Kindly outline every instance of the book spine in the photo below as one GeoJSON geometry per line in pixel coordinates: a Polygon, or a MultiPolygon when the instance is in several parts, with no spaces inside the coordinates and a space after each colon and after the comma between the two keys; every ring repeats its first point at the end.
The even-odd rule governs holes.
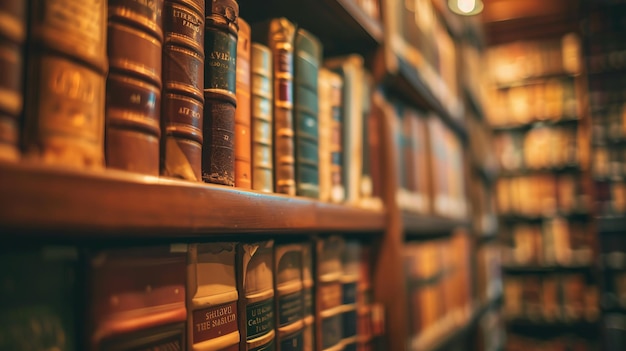
{"type": "Polygon", "coordinates": [[[240,344],[240,338],[238,316],[238,294],[235,265],[236,257],[235,243],[208,243],[206,244],[189,244],[187,267],[187,342],[190,350],[239,350],[240,344]]]}
{"type": "Polygon", "coordinates": [[[372,273],[371,268],[371,247],[367,245],[362,246],[360,254],[358,258],[359,262],[359,276],[357,286],[357,294],[356,298],[357,310],[357,327],[358,345],[357,350],[364,351],[373,349],[371,312],[373,303],[372,298],[373,293],[372,289],[371,278],[372,273]]]}
{"type": "Polygon", "coordinates": [[[273,263],[273,241],[253,243],[238,243],[237,272],[238,288],[241,293],[239,301],[239,328],[241,336],[240,345],[240,351],[273,349],[275,339],[274,310],[273,263]]]}
{"type": "Polygon", "coordinates": [[[46,164],[59,164],[84,168],[102,168],[104,158],[103,149],[105,74],[107,65],[106,46],[106,27],[107,13],[106,2],[95,0],[35,0],[30,2],[29,12],[31,13],[29,24],[27,76],[26,80],[24,145],[27,158],[34,159],[46,164]]]}
{"type": "Polygon", "coordinates": [[[299,28],[295,37],[295,53],[294,57],[295,65],[294,74],[295,148],[296,162],[295,166],[296,186],[297,195],[315,198],[319,198],[319,173],[318,166],[319,162],[318,147],[318,73],[322,48],[318,39],[308,32],[299,28]]]}
{"type": "Polygon", "coordinates": [[[235,0],[217,0],[212,2],[211,8],[206,7],[205,42],[205,56],[206,60],[204,76],[204,95],[205,101],[203,129],[203,135],[204,139],[202,155],[202,180],[206,182],[230,186],[235,186],[235,154],[234,150],[236,97],[236,66],[238,31],[238,22],[239,6],[235,0]]]}
{"type": "Polygon", "coordinates": [[[331,184],[332,180],[331,175],[331,132],[332,110],[330,102],[330,90],[331,92],[330,77],[334,73],[324,68],[320,68],[318,80],[319,118],[318,122],[319,152],[319,199],[322,201],[330,201],[331,195],[331,184]]]}
{"type": "Polygon", "coordinates": [[[272,76],[272,55],[271,51],[267,46],[253,42],[251,50],[251,61],[252,65],[251,72],[252,79],[251,84],[251,90],[252,94],[251,101],[252,133],[252,188],[259,191],[272,193],[274,189],[273,150],[273,122],[272,105],[273,101],[272,76]]]}
{"type": "Polygon", "coordinates": [[[0,29],[0,74],[0,160],[17,160],[19,156],[19,128],[23,105],[23,50],[26,37],[26,0],[6,1],[0,3],[0,15],[3,19],[0,29]]]}
{"type": "Polygon", "coordinates": [[[369,72],[364,72],[363,81],[363,86],[361,92],[362,95],[360,100],[362,107],[362,116],[361,123],[363,128],[361,137],[362,165],[360,177],[359,194],[359,199],[367,199],[373,197],[372,182],[372,165],[370,145],[370,127],[368,121],[371,110],[371,90],[373,79],[369,72]]]}
{"type": "Polygon", "coordinates": [[[372,112],[367,121],[369,134],[368,134],[371,163],[372,193],[374,197],[382,198],[382,187],[383,183],[382,172],[382,161],[381,157],[382,153],[381,132],[383,114],[384,112],[381,106],[381,102],[379,98],[382,98],[378,92],[372,95],[372,112]]]}
{"type": "Polygon", "coordinates": [[[77,251],[70,247],[44,247],[33,250],[23,251],[12,248],[10,252],[5,251],[0,254],[0,265],[11,268],[0,270],[0,296],[2,296],[2,307],[0,311],[0,350],[49,350],[70,351],[82,349],[76,345],[76,315],[79,308],[76,279],[77,273],[77,251]]]}
{"type": "Polygon", "coordinates": [[[333,236],[323,239],[319,239],[316,244],[317,270],[315,286],[316,290],[316,337],[318,350],[339,350],[343,349],[342,339],[343,333],[343,328],[342,285],[341,281],[342,271],[342,240],[338,237],[333,236]]]}
{"type": "Polygon", "coordinates": [[[311,351],[315,350],[314,315],[315,315],[313,307],[314,292],[313,261],[313,247],[311,242],[306,242],[302,244],[302,272],[303,294],[304,323],[303,342],[303,351],[311,351]]]}
{"type": "Polygon", "coordinates": [[[277,351],[302,351],[304,342],[303,337],[303,320],[304,314],[303,301],[302,266],[302,251],[300,246],[296,244],[282,244],[277,246],[275,250],[274,277],[274,288],[276,295],[276,317],[275,321],[277,334],[276,341],[277,351]]]}
{"type": "Polygon", "coordinates": [[[357,304],[357,287],[359,279],[361,244],[357,241],[351,240],[345,242],[342,257],[342,265],[343,267],[341,279],[342,287],[342,324],[343,328],[342,343],[345,350],[356,350],[358,338],[357,329],[358,325],[357,304]]]}
{"type": "Polygon", "coordinates": [[[293,106],[293,48],[295,32],[295,26],[283,17],[272,21],[269,29],[270,46],[273,51],[274,100],[274,146],[275,192],[291,195],[296,195],[294,149],[293,106]]]}
{"type": "Polygon", "coordinates": [[[114,249],[93,252],[88,255],[90,264],[87,274],[90,324],[90,344],[92,349],[99,350],[139,349],[161,345],[184,345],[184,325],[187,315],[185,303],[185,287],[186,245],[114,249]]]}
{"type": "Polygon", "coordinates": [[[330,143],[331,159],[331,201],[335,203],[343,202],[345,198],[345,190],[343,172],[343,166],[344,162],[343,153],[343,118],[342,109],[343,99],[342,95],[343,79],[338,75],[331,76],[331,85],[330,102],[332,114],[331,127],[330,131],[331,135],[330,143]]]}
{"type": "Polygon", "coordinates": [[[344,102],[343,106],[344,116],[344,126],[343,133],[344,153],[345,157],[343,170],[346,187],[346,201],[351,204],[357,204],[359,199],[361,180],[361,173],[363,156],[362,149],[363,126],[362,121],[363,116],[362,111],[362,91],[364,83],[363,75],[364,73],[363,62],[363,58],[357,55],[352,55],[347,58],[343,68],[344,84],[343,90],[344,102]]]}
{"type": "Polygon", "coordinates": [[[161,93],[162,43],[163,39],[162,20],[163,0],[157,1],[150,4],[123,0],[108,0],[109,13],[107,50],[110,62],[110,71],[107,81],[106,110],[106,161],[107,167],[152,175],[159,175],[159,152],[161,93]]]}
{"type": "Polygon", "coordinates": [[[204,83],[204,1],[195,0],[164,0],[163,23],[164,39],[162,65],[163,87],[161,124],[163,131],[161,161],[161,175],[195,181],[201,181],[201,160],[203,139],[202,130],[204,97],[203,93],[204,83]]]}
{"type": "Polygon", "coordinates": [[[237,48],[237,60],[236,89],[237,107],[235,113],[235,186],[242,188],[249,189],[252,187],[251,160],[251,137],[250,133],[251,119],[251,73],[250,69],[251,51],[251,30],[249,24],[240,18],[237,48]]]}

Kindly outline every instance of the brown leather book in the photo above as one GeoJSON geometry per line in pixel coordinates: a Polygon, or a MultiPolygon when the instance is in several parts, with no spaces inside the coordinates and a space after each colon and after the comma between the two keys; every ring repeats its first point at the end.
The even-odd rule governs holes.
{"type": "Polygon", "coordinates": [[[345,179],[343,173],[344,162],[343,133],[343,126],[344,116],[342,112],[343,100],[343,80],[341,76],[337,74],[330,76],[330,106],[332,113],[330,136],[331,166],[331,188],[330,201],[336,203],[340,203],[344,201],[345,197],[345,179]]]}
{"type": "Polygon", "coordinates": [[[237,106],[235,116],[235,186],[242,188],[249,189],[252,187],[251,153],[251,133],[250,129],[251,121],[251,73],[250,69],[251,51],[251,33],[249,24],[240,18],[239,21],[239,29],[237,47],[237,59],[236,90],[237,106]]]}
{"type": "Polygon", "coordinates": [[[272,72],[272,52],[267,46],[257,43],[253,43],[251,51],[251,73],[252,77],[251,86],[252,148],[252,188],[259,191],[266,192],[273,192],[274,186],[273,175],[274,177],[273,158],[273,131],[272,126],[273,118],[272,103],[273,105],[272,72]]]}
{"type": "Polygon", "coordinates": [[[187,244],[175,244],[168,246],[123,248],[107,250],[91,253],[89,259],[90,264],[87,275],[89,297],[87,303],[90,319],[89,345],[91,350],[123,350],[164,349],[185,350],[185,322],[187,315],[185,300],[185,275],[187,244]]]}
{"type": "Polygon", "coordinates": [[[331,84],[330,80],[332,75],[339,77],[337,74],[325,68],[320,68],[318,75],[318,94],[319,108],[318,127],[319,145],[318,149],[319,155],[319,199],[322,201],[330,201],[331,193],[331,167],[332,163],[331,154],[331,132],[332,110],[330,101],[331,97],[331,84]]]}
{"type": "Polygon", "coordinates": [[[317,260],[315,288],[316,292],[316,315],[315,322],[317,350],[343,350],[342,337],[343,339],[343,288],[341,280],[343,272],[342,258],[343,242],[341,238],[337,236],[317,240],[316,246],[317,260]]]}
{"type": "Polygon", "coordinates": [[[18,147],[19,137],[18,121],[22,113],[23,103],[23,48],[26,37],[26,0],[2,0],[0,4],[0,15],[3,19],[0,23],[0,160],[16,160],[20,156],[18,147]]]}
{"type": "Polygon", "coordinates": [[[195,181],[201,181],[201,159],[203,138],[202,131],[204,97],[203,93],[204,83],[204,1],[196,0],[166,0],[164,4],[163,19],[164,42],[163,49],[163,91],[161,121],[163,131],[161,160],[161,175],[195,181]]]}
{"type": "Polygon", "coordinates": [[[109,17],[107,45],[110,64],[110,72],[107,81],[106,120],[106,159],[107,167],[153,175],[159,175],[159,154],[162,60],[162,43],[163,39],[162,20],[163,0],[147,3],[124,0],[110,0],[108,4],[109,17]]]}
{"type": "Polygon", "coordinates": [[[302,247],[298,244],[280,244],[275,247],[274,272],[274,288],[276,296],[275,320],[276,324],[276,351],[290,351],[303,350],[304,340],[303,330],[304,328],[304,308],[302,272],[302,247]]]}
{"type": "Polygon", "coordinates": [[[98,0],[35,0],[30,2],[29,36],[27,40],[27,53],[28,61],[25,97],[25,119],[24,142],[26,157],[47,164],[61,164],[76,167],[99,168],[103,166],[103,143],[105,76],[107,66],[106,43],[106,2],[98,0]]]}
{"type": "Polygon", "coordinates": [[[204,87],[205,107],[204,111],[203,134],[204,138],[202,158],[202,178],[204,182],[233,186],[235,182],[235,157],[234,152],[236,96],[236,64],[239,8],[236,0],[216,0],[211,3],[211,7],[206,7],[205,30],[205,66],[204,87]]]}
{"type": "Polygon", "coordinates": [[[296,195],[294,144],[293,111],[293,76],[294,72],[293,65],[293,47],[296,27],[285,18],[276,18],[253,29],[253,40],[266,44],[273,52],[273,83],[274,97],[273,116],[274,138],[274,150],[275,192],[291,195],[296,195]]]}

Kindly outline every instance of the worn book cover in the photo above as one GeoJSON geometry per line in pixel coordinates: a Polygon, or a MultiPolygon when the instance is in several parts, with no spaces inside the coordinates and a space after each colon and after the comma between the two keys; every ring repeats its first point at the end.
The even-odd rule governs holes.
{"type": "Polygon", "coordinates": [[[274,189],[273,134],[273,81],[272,70],[273,64],[271,51],[267,46],[257,43],[252,43],[251,50],[251,93],[252,143],[251,147],[252,159],[252,188],[259,191],[271,193],[274,189]]]}
{"type": "Polygon", "coordinates": [[[302,272],[302,249],[299,244],[291,243],[277,244],[275,249],[274,270],[274,287],[276,295],[276,330],[277,334],[276,347],[276,351],[302,351],[304,348],[304,337],[303,333],[304,323],[304,306],[302,272]]]}
{"type": "Polygon", "coordinates": [[[243,19],[239,18],[239,27],[237,47],[237,57],[236,90],[237,106],[235,114],[235,186],[246,189],[250,189],[252,185],[251,160],[251,143],[252,139],[251,134],[251,73],[250,67],[251,55],[251,37],[250,26],[243,19]]]}

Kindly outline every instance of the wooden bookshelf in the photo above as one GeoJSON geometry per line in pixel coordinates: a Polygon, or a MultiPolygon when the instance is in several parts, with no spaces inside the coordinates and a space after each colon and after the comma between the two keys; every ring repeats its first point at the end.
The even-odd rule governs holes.
{"type": "Polygon", "coordinates": [[[423,215],[402,211],[402,221],[406,237],[409,239],[425,239],[448,235],[452,233],[455,229],[468,227],[470,223],[468,220],[447,218],[444,217],[423,215]]]}
{"type": "Polygon", "coordinates": [[[0,184],[0,224],[3,232],[21,236],[27,233],[65,232],[80,236],[82,231],[93,235],[151,238],[155,236],[173,238],[195,237],[231,233],[249,233],[282,234],[298,232],[335,231],[351,232],[382,233],[385,228],[385,213],[339,205],[328,204],[305,198],[262,193],[215,185],[196,183],[110,170],[90,172],[22,164],[0,164],[0,172],[3,180],[0,184]]]}

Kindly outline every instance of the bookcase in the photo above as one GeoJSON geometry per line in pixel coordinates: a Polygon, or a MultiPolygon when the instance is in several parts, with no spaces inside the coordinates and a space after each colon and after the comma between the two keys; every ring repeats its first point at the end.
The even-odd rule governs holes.
{"type": "Polygon", "coordinates": [[[554,32],[549,35],[524,37],[525,31],[517,39],[490,46],[488,55],[492,81],[490,122],[494,131],[494,148],[498,162],[497,203],[499,218],[499,235],[502,245],[504,285],[504,311],[507,333],[507,347],[514,349],[545,347],[549,349],[578,345],[586,350],[600,347],[600,301],[597,268],[598,247],[593,216],[593,191],[591,185],[590,154],[590,119],[587,110],[586,76],[582,56],[582,39],[577,32],[554,32]]]}
{"type": "MultiPolygon", "coordinates": [[[[314,325],[316,349],[343,349],[323,346],[332,307],[321,288],[335,283],[352,284],[353,265],[349,243],[345,247],[343,271],[324,270],[341,260],[332,251],[334,240],[355,241],[370,249],[372,302],[379,306],[369,319],[373,342],[369,349],[390,350],[440,350],[459,348],[498,350],[503,342],[497,327],[501,293],[494,213],[495,159],[489,148],[491,135],[481,76],[471,75],[481,65],[484,46],[479,21],[451,15],[444,0],[392,1],[323,0],[267,1],[238,0],[239,16],[251,25],[253,39],[257,23],[283,16],[317,38],[323,49],[322,62],[350,54],[359,54],[372,78],[372,92],[366,98],[377,123],[378,156],[371,172],[378,171],[381,208],[325,201],[310,197],[273,193],[154,175],[154,157],[146,161],[148,171],[72,167],[25,158],[0,161],[0,229],[7,243],[4,252],[55,248],[46,254],[75,261],[77,289],[63,299],[63,306],[72,310],[75,330],[59,348],[63,350],[101,349],[93,344],[110,334],[91,336],[81,324],[95,324],[92,310],[105,307],[88,305],[94,289],[109,287],[97,279],[128,273],[107,258],[124,257],[129,267],[142,267],[163,253],[141,248],[158,245],[169,247],[169,265],[155,278],[137,268],[124,284],[160,278],[159,285],[140,287],[147,294],[167,290],[177,313],[168,316],[177,326],[194,322],[198,311],[220,327],[218,336],[210,334],[208,324],[195,324],[198,329],[183,337],[166,328],[158,331],[161,337],[179,337],[176,347],[195,350],[193,338],[230,338],[239,332],[241,344],[229,346],[228,350],[247,347],[242,321],[233,327],[230,316],[233,306],[246,307],[241,300],[252,301],[240,279],[229,275],[244,268],[220,264],[225,251],[246,251],[236,243],[274,242],[281,250],[274,267],[300,265],[299,279],[286,275],[273,283],[276,299],[293,297],[290,282],[301,289],[306,310],[302,319],[303,341],[314,325]],[[215,272],[220,298],[240,294],[219,307],[206,296],[179,294],[185,283],[177,269],[184,263],[183,251],[198,268],[186,269],[187,278],[201,291],[200,271],[215,272]],[[314,306],[307,305],[306,289],[315,289],[314,306]],[[296,260],[292,254],[294,243],[305,245],[296,260]],[[223,249],[216,254],[200,244],[223,249]],[[179,316],[186,302],[188,306],[187,316],[179,316]],[[110,256],[99,254],[100,250],[113,250],[110,256]],[[83,250],[88,251],[89,260],[82,258],[83,250]]],[[[138,333],[110,344],[121,350],[150,344],[150,336],[138,333]]],[[[206,105],[232,110],[232,92],[225,102],[208,101],[216,96],[205,93],[204,97],[194,93],[193,107],[203,100],[206,105]]],[[[117,308],[130,301],[123,291],[112,297],[97,294],[99,303],[117,308]]],[[[295,323],[276,318],[276,339],[281,341],[295,323]]],[[[0,127],[21,129],[20,113],[0,118],[0,127]]],[[[156,91],[161,87],[160,77],[139,77],[147,81],[136,83],[156,91]]],[[[132,326],[110,323],[100,328],[113,335],[132,326]]],[[[136,150],[127,154],[115,144],[116,157],[148,156],[136,150]]],[[[162,88],[171,95],[182,89],[164,81],[162,88]]],[[[144,28],[152,43],[163,33],[144,28]]],[[[155,144],[153,127],[143,144],[155,144]]],[[[277,302],[276,313],[287,313],[288,308],[277,302]]],[[[164,128],[164,135],[178,137],[182,134],[164,128]]],[[[2,143],[20,145],[9,137],[2,137],[2,143]]],[[[185,131],[188,138],[202,128],[195,125],[193,131],[185,131]]],[[[146,129],[121,123],[118,128],[146,129]]],[[[24,98],[37,103],[26,88],[24,98]]],[[[170,41],[169,51],[182,44],[170,41]]],[[[19,290],[10,296],[19,301],[19,290]]],[[[355,313],[345,307],[341,314],[355,313]]],[[[258,252],[268,247],[259,243],[258,252]]]]}
{"type": "Polygon", "coordinates": [[[621,36],[626,28],[622,19],[626,9],[626,4],[622,1],[608,1],[599,3],[589,2],[584,3],[585,14],[583,18],[583,44],[589,94],[589,109],[591,116],[592,173],[596,222],[596,231],[599,243],[599,262],[601,269],[601,299],[603,342],[605,349],[609,350],[622,348],[624,344],[624,287],[622,283],[624,274],[624,256],[623,235],[626,223],[624,201],[624,108],[623,83],[625,68],[623,58],[615,54],[624,51],[623,40],[616,39],[621,36]]]}

